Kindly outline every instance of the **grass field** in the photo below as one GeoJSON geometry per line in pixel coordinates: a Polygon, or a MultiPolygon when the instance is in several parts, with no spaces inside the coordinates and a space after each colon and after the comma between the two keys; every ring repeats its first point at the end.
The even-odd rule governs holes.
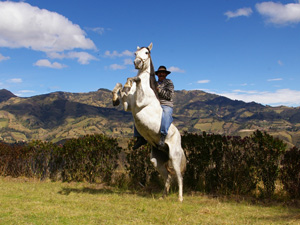
{"type": "Polygon", "coordinates": [[[189,194],[185,194],[183,203],[178,202],[176,193],[170,195],[167,199],[159,200],[160,193],[152,195],[141,192],[131,192],[112,188],[104,187],[98,184],[52,182],[48,181],[42,182],[35,180],[23,178],[14,178],[0,177],[0,224],[300,224],[300,209],[293,206],[288,207],[281,203],[264,204],[260,202],[254,202],[243,200],[239,200],[214,198],[200,194],[196,195],[189,194]]]}

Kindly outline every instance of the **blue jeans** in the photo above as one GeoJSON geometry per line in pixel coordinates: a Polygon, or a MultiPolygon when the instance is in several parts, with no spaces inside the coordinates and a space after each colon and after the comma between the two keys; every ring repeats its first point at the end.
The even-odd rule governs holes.
{"type": "MultiPolygon", "coordinates": [[[[173,108],[169,106],[161,105],[162,109],[163,109],[162,116],[161,124],[160,133],[167,136],[169,128],[173,120],[172,113],[173,115],[173,108]]],[[[134,125],[134,137],[141,137],[141,136],[134,125]]]]}
{"type": "Polygon", "coordinates": [[[173,115],[173,108],[169,106],[161,105],[161,106],[163,110],[161,124],[161,126],[160,130],[161,134],[166,135],[168,134],[168,131],[171,124],[173,120],[172,113],[173,115]]]}

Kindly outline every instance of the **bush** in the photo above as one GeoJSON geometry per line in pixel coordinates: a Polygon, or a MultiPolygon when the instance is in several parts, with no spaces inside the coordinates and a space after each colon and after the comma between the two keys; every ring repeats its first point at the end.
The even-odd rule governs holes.
{"type": "Polygon", "coordinates": [[[30,154],[29,149],[25,148],[23,144],[8,144],[0,142],[0,175],[5,176],[19,177],[20,176],[32,177],[33,175],[30,166],[30,154]]]}
{"type": "Polygon", "coordinates": [[[100,134],[98,135],[87,135],[81,138],[68,140],[63,146],[60,156],[62,159],[63,164],[62,177],[63,181],[82,181],[95,182],[99,177],[103,181],[110,182],[113,172],[118,166],[118,157],[122,147],[119,147],[116,139],[107,137],[107,136],[100,134]]]}
{"type": "Polygon", "coordinates": [[[182,145],[187,154],[188,161],[187,168],[184,179],[186,187],[187,187],[193,190],[204,191],[208,193],[237,194],[244,194],[249,192],[255,188],[257,182],[253,170],[253,160],[251,160],[251,147],[249,143],[249,138],[245,138],[216,135],[208,135],[204,131],[202,135],[187,133],[184,134],[182,138],[182,145]]]}
{"type": "Polygon", "coordinates": [[[121,150],[117,143],[116,139],[107,137],[103,135],[88,135],[77,139],[72,139],[66,142],[64,146],[59,146],[50,142],[34,141],[27,144],[19,145],[18,144],[10,145],[4,143],[0,143],[0,175],[5,176],[19,177],[20,176],[41,178],[40,179],[50,178],[54,180],[62,179],[64,181],[84,181],[95,182],[97,178],[110,183],[113,172],[118,167],[118,157],[121,150]]]}
{"type": "Polygon", "coordinates": [[[131,186],[135,188],[142,186],[145,187],[153,186],[158,184],[160,186],[159,178],[159,174],[154,167],[150,160],[151,147],[152,146],[148,144],[143,146],[136,150],[131,149],[133,148],[134,143],[133,139],[128,142],[128,147],[126,153],[127,164],[125,167],[128,172],[129,177],[131,186]]]}
{"type": "Polygon", "coordinates": [[[23,148],[26,148],[28,153],[29,153],[29,158],[30,164],[29,164],[32,174],[32,176],[42,179],[51,178],[56,181],[56,176],[59,171],[61,171],[62,167],[61,159],[59,156],[61,149],[62,148],[57,145],[56,145],[51,142],[35,141],[31,141],[23,148]]]}
{"type": "Polygon", "coordinates": [[[264,189],[261,189],[261,195],[264,197],[270,197],[274,194],[275,188],[275,181],[278,179],[280,160],[284,153],[287,145],[277,138],[275,138],[265,132],[263,133],[258,130],[251,135],[251,139],[253,142],[253,149],[254,153],[253,157],[255,162],[258,178],[262,181],[264,185],[264,189]]]}
{"type": "Polygon", "coordinates": [[[218,192],[225,194],[246,194],[250,192],[256,188],[257,182],[256,175],[254,167],[254,161],[252,157],[253,152],[251,143],[248,137],[243,138],[239,137],[223,136],[222,141],[222,151],[218,154],[222,154],[222,159],[220,156],[220,164],[218,172],[219,174],[219,188],[218,192]]]}
{"type": "Polygon", "coordinates": [[[205,191],[206,184],[205,179],[205,175],[207,171],[210,164],[211,159],[211,155],[210,151],[211,147],[211,144],[208,137],[204,131],[202,135],[195,134],[189,133],[185,133],[182,137],[182,148],[186,151],[187,159],[186,171],[184,177],[184,184],[189,188],[193,190],[205,191]]]}
{"type": "Polygon", "coordinates": [[[280,179],[282,183],[284,186],[284,190],[286,190],[292,198],[299,198],[300,196],[300,151],[298,148],[294,147],[287,151],[284,155],[284,157],[281,163],[282,166],[280,172],[280,179]]]}

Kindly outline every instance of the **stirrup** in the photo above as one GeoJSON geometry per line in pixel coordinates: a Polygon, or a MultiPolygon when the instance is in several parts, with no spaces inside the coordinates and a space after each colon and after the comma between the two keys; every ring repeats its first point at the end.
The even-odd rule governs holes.
{"type": "Polygon", "coordinates": [[[163,134],[162,133],[158,144],[159,148],[163,148],[165,144],[165,140],[167,135],[163,134]]]}
{"type": "Polygon", "coordinates": [[[133,147],[133,150],[135,150],[144,145],[148,143],[147,142],[143,137],[137,137],[137,139],[133,147]]]}

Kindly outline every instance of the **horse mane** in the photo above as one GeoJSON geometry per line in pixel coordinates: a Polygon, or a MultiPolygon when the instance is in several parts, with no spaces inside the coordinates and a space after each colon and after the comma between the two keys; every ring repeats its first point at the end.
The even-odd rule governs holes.
{"type": "Polygon", "coordinates": [[[157,83],[155,77],[155,71],[154,66],[152,62],[150,51],[148,48],[147,49],[149,50],[150,64],[150,86],[151,88],[154,92],[157,98],[158,99],[159,99],[158,94],[157,87],[157,83]]]}

